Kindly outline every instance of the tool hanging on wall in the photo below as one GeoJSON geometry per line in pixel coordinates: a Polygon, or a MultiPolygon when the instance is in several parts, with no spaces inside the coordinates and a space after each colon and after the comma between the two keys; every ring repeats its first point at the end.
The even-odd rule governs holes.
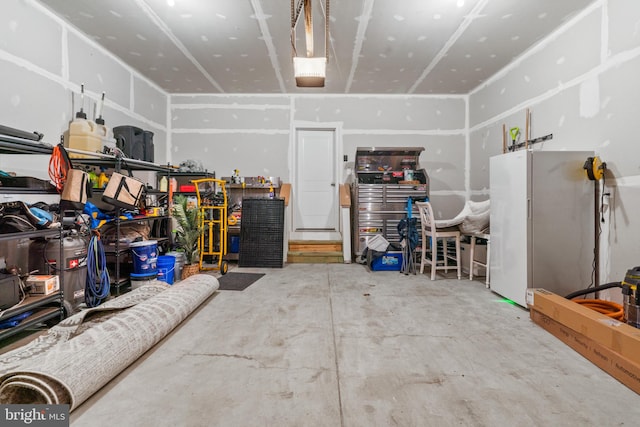
{"type": "Polygon", "coordinates": [[[592,157],[588,157],[583,166],[588,179],[594,182],[594,249],[593,272],[594,285],[597,287],[600,283],[599,278],[599,257],[600,259],[599,251],[600,231],[601,233],[600,221],[604,222],[604,218],[602,209],[603,201],[600,196],[600,186],[599,181],[603,179],[603,198],[604,194],[604,180],[606,167],[606,163],[601,161],[599,157],[596,156],[592,157]]]}
{"type": "Polygon", "coordinates": [[[553,134],[549,134],[544,136],[532,139],[528,141],[528,144],[525,142],[518,143],[510,146],[508,151],[516,151],[521,148],[525,147],[526,148],[531,145],[541,142],[553,139],[553,134]]]}
{"type": "Polygon", "coordinates": [[[519,137],[522,136],[519,127],[512,127],[509,131],[512,143],[507,148],[506,135],[506,125],[503,124],[503,153],[510,151],[516,151],[521,148],[528,149],[530,145],[531,145],[553,139],[553,133],[532,139],[531,138],[531,112],[527,107],[526,112],[524,139],[524,142],[517,142],[519,137]]]}
{"type": "Polygon", "coordinates": [[[595,156],[596,157],[588,157],[583,166],[583,169],[585,169],[588,179],[592,181],[598,181],[604,177],[604,172],[606,169],[606,163],[601,161],[599,157],[595,156]]]}
{"type": "Polygon", "coordinates": [[[517,146],[516,142],[520,134],[520,130],[519,127],[512,127],[509,131],[509,133],[511,137],[512,143],[509,147],[509,151],[516,151],[517,146]]]}

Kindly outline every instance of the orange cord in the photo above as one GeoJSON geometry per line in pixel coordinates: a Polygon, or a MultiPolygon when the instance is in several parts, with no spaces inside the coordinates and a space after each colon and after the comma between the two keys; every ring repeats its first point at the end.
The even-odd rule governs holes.
{"type": "Polygon", "coordinates": [[[67,178],[67,174],[69,166],[65,161],[63,154],[61,153],[61,149],[60,145],[56,145],[53,149],[50,159],[49,164],[49,175],[53,184],[56,188],[59,193],[63,191],[64,184],[67,178]]]}
{"type": "Polygon", "coordinates": [[[624,317],[624,311],[622,305],[618,304],[614,302],[596,299],[573,299],[573,301],[586,307],[615,319],[622,321],[624,317]]]}

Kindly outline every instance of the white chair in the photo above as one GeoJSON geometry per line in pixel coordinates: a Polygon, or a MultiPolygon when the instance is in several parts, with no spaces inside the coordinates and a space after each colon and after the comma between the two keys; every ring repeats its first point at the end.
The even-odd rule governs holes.
{"type": "Polygon", "coordinates": [[[436,270],[445,270],[445,274],[451,268],[457,268],[457,276],[460,281],[461,277],[461,268],[460,247],[461,233],[457,227],[449,227],[443,228],[438,226],[438,221],[434,218],[432,206],[430,202],[416,202],[419,211],[421,224],[421,236],[422,240],[421,253],[420,273],[422,274],[424,270],[424,265],[427,264],[431,266],[431,280],[435,280],[436,270]],[[455,256],[448,254],[448,240],[455,240],[455,256]],[[438,241],[442,241],[442,259],[438,261],[438,241]],[[449,261],[455,261],[455,264],[449,264],[449,261]],[[429,245],[430,251],[426,250],[429,245]]]}

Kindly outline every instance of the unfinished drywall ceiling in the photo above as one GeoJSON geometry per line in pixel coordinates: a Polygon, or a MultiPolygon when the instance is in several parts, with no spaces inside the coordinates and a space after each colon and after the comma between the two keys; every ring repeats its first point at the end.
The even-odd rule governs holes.
{"type": "MultiPolygon", "coordinates": [[[[329,14],[330,31],[329,62],[325,88],[297,89],[292,74],[290,33],[291,21],[290,2],[282,0],[86,0],[79,2],[64,0],[39,0],[45,5],[170,93],[358,93],[397,94],[468,93],[546,35],[594,1],[590,0],[432,0],[331,0],[329,14]]],[[[324,0],[313,0],[316,54],[324,55],[324,0]]],[[[298,39],[298,52],[304,42],[298,39]]]]}

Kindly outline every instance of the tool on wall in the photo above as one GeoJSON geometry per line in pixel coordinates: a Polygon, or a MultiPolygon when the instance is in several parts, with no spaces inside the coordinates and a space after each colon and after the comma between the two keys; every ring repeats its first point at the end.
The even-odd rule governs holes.
{"type": "Polygon", "coordinates": [[[584,164],[583,168],[586,172],[588,179],[592,181],[597,181],[603,179],[606,168],[606,163],[601,161],[599,157],[595,156],[593,157],[588,157],[584,164]]]}
{"type": "Polygon", "coordinates": [[[503,153],[510,151],[516,151],[521,148],[528,149],[530,145],[531,145],[553,139],[553,133],[532,139],[530,135],[531,131],[531,113],[529,109],[526,109],[526,114],[524,138],[524,142],[517,142],[518,138],[522,136],[519,127],[512,127],[509,131],[512,143],[507,148],[506,135],[506,125],[503,124],[503,153]]]}
{"type": "Polygon", "coordinates": [[[520,130],[519,127],[512,127],[509,131],[511,138],[512,143],[509,147],[509,151],[516,151],[517,146],[516,142],[520,134],[520,130]]]}
{"type": "Polygon", "coordinates": [[[606,167],[606,163],[601,161],[599,157],[595,156],[593,157],[588,157],[583,166],[584,169],[589,180],[594,182],[594,231],[595,239],[594,243],[593,280],[595,286],[599,286],[599,243],[601,231],[601,222],[604,222],[604,218],[602,208],[603,204],[605,180],[604,181],[606,167]],[[600,196],[600,187],[599,180],[603,179],[603,189],[602,196],[600,196]]]}

